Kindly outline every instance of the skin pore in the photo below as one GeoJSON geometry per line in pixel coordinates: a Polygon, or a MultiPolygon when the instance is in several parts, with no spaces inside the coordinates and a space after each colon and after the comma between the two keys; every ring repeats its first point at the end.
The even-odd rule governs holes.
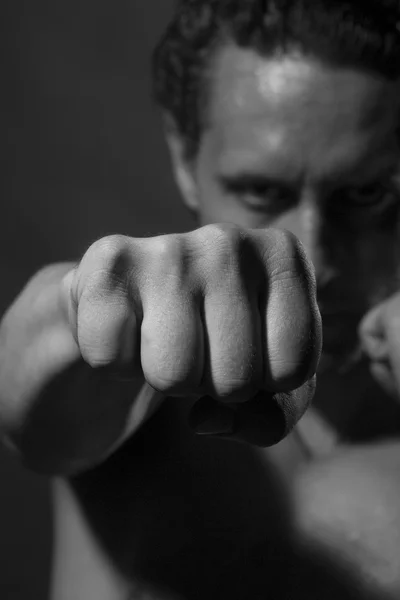
{"type": "Polygon", "coordinates": [[[400,172],[400,147],[396,126],[400,112],[399,85],[373,74],[352,69],[330,67],[296,52],[268,59],[251,50],[226,44],[217,55],[210,79],[209,104],[198,154],[191,162],[185,158],[184,147],[173,134],[169,139],[177,180],[186,203],[195,212],[201,225],[216,222],[229,222],[252,228],[272,226],[289,230],[301,240],[316,269],[319,305],[323,321],[324,344],[317,395],[335,429],[346,429],[369,386],[362,367],[354,369],[362,358],[357,329],[362,316],[372,307],[399,289],[398,275],[400,172]]]}
{"type": "MultiPolygon", "coordinates": [[[[301,453],[292,435],[277,447],[265,451],[223,441],[196,437],[188,428],[186,403],[180,399],[167,404],[106,463],[70,482],[56,481],[56,536],[53,596],[56,600],[73,598],[126,600],[132,581],[152,582],[158,590],[174,590],[179,598],[257,598],[269,595],[274,598],[374,600],[387,595],[373,595],[369,580],[359,595],[353,581],[360,581],[360,562],[370,573],[381,557],[393,566],[399,523],[396,481],[383,471],[398,454],[398,447],[365,458],[364,448],[318,463],[318,471],[311,469],[294,495],[282,483],[294,481],[301,453]],[[301,542],[299,548],[293,545],[293,514],[300,512],[304,530],[310,531],[336,514],[348,536],[340,559],[330,560],[337,541],[333,535],[329,550],[317,539],[315,555],[301,542]],[[368,555],[352,564],[354,544],[359,531],[369,532],[367,525],[376,506],[387,521],[362,546],[368,555]],[[390,511],[380,500],[384,497],[397,499],[390,511]],[[341,500],[336,491],[344,490],[346,505],[341,500]],[[365,510],[358,514],[361,496],[365,510]],[[356,531],[349,526],[359,519],[356,531]],[[357,514],[346,513],[347,505],[357,514]]],[[[184,201],[197,216],[198,225],[227,221],[245,228],[275,227],[288,229],[300,238],[316,269],[320,307],[324,320],[325,347],[315,403],[340,436],[347,429],[361,401],[365,403],[366,393],[381,394],[361,360],[343,376],[337,371],[357,356],[359,320],[368,309],[398,289],[398,174],[400,151],[395,131],[399,113],[399,86],[369,73],[329,67],[297,53],[269,59],[228,43],[217,53],[210,78],[210,99],[198,154],[188,161],[183,141],[169,127],[168,138],[174,170],[184,201]]],[[[384,426],[399,423],[385,414],[389,401],[381,395],[379,399],[384,426]]],[[[167,592],[142,597],[170,598],[167,592]]],[[[303,437],[311,439],[314,429],[306,428],[303,437]]],[[[346,536],[340,530],[338,547],[346,536]]]]}

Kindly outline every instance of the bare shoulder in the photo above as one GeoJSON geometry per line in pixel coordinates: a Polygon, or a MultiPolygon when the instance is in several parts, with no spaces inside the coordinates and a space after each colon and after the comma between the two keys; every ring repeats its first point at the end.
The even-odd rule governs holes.
{"type": "Polygon", "coordinates": [[[400,440],[394,440],[372,445],[342,448],[332,455],[308,465],[300,470],[296,479],[295,492],[295,513],[296,527],[305,543],[314,548],[327,551],[350,569],[361,586],[376,587],[381,597],[397,597],[400,592],[400,440]]]}

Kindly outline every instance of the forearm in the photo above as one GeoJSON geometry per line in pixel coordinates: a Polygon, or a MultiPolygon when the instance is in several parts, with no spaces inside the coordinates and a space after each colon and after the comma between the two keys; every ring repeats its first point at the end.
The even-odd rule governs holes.
{"type": "Polygon", "coordinates": [[[59,286],[63,276],[73,267],[69,262],[46,267],[33,276],[3,316],[0,325],[0,432],[6,435],[21,429],[24,415],[29,412],[30,406],[46,381],[54,374],[62,370],[68,363],[73,364],[80,356],[72,338],[68,333],[67,325],[59,301],[59,286]]]}
{"type": "Polygon", "coordinates": [[[140,402],[132,402],[143,384],[143,380],[139,375],[136,379],[121,381],[104,369],[92,369],[82,359],[76,343],[70,331],[60,296],[61,281],[73,265],[69,263],[48,266],[33,277],[3,317],[0,329],[0,432],[7,445],[15,448],[23,462],[33,469],[51,474],[76,472],[99,461],[132,432],[152,411],[157,397],[142,393],[140,402]]]}

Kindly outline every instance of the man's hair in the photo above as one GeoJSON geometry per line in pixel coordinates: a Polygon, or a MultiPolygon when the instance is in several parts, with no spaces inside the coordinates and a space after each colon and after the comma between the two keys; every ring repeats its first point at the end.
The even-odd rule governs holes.
{"type": "Polygon", "coordinates": [[[353,67],[374,72],[391,79],[400,78],[400,0],[179,0],[173,18],[153,55],[153,83],[155,100],[172,119],[175,127],[184,140],[187,156],[196,155],[203,126],[208,97],[207,73],[212,67],[212,61],[218,48],[229,39],[242,48],[252,48],[266,56],[297,49],[305,55],[315,57],[331,65],[353,67]]]}

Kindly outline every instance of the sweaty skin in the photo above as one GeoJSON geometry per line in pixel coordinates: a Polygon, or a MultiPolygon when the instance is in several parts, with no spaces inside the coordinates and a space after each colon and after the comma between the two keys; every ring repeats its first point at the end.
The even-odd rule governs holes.
{"type": "MultiPolygon", "coordinates": [[[[83,378],[70,388],[62,375],[59,387],[49,386],[44,411],[39,411],[41,431],[58,433],[42,441],[34,426],[26,459],[42,461],[48,448],[58,448],[47,464],[49,470],[70,451],[67,423],[81,433],[78,454],[95,466],[71,478],[55,478],[55,547],[52,600],[126,600],[132,598],[272,598],[381,600],[398,597],[400,590],[399,548],[400,520],[398,369],[395,335],[374,354],[374,340],[385,340],[400,311],[398,299],[398,186],[399,144],[395,133],[399,112],[399,85],[352,69],[334,69],[296,54],[270,60],[228,44],[214,58],[206,123],[197,158],[187,161],[182,141],[170,126],[167,133],[174,171],[185,203],[196,213],[199,226],[224,222],[254,232],[270,226],[295,233],[314,265],[325,340],[315,401],[292,435],[269,450],[197,433],[188,426],[194,398],[188,399],[201,379],[189,345],[197,338],[192,303],[183,300],[182,289],[196,300],[196,282],[213,272],[207,292],[211,301],[208,332],[216,334],[215,322],[224,322],[225,334],[214,338],[212,368],[205,370],[206,394],[216,393],[224,410],[245,410],[239,396],[253,398],[252,384],[261,380],[250,350],[259,343],[259,324],[245,330],[254,332],[245,345],[237,326],[254,317],[253,271],[260,258],[270,277],[278,270],[282,286],[275,306],[286,309],[272,324],[272,332],[289,331],[294,345],[285,344],[284,359],[295,347],[304,349],[303,309],[294,315],[289,305],[294,272],[298,274],[299,254],[284,233],[274,251],[252,255],[225,233],[217,270],[210,251],[202,268],[198,267],[199,232],[184,237],[191,253],[177,249],[176,237],[150,247],[154,259],[144,271],[139,258],[149,255],[138,242],[128,237],[136,252],[126,252],[126,240],[114,239],[120,251],[110,253],[110,239],[91,248],[74,272],[71,265],[53,266],[33,280],[14,304],[3,323],[3,347],[26,359],[9,389],[31,406],[22,391],[44,383],[39,360],[63,374],[67,360],[53,349],[64,339],[66,355],[86,358],[83,378]],[[145,342],[161,371],[145,369],[146,377],[165,394],[173,393],[151,417],[153,395],[146,396],[150,415],[141,413],[140,429],[130,419],[133,398],[142,390],[143,378],[131,381],[125,369],[101,369],[95,383],[89,368],[115,362],[121,367],[134,352],[135,339],[119,345],[109,331],[135,330],[135,319],[125,322],[126,306],[135,306],[135,317],[143,307],[135,286],[125,295],[131,269],[140,271],[151,317],[145,342]],[[373,377],[377,360],[384,357],[392,379],[392,396],[373,377]],[[162,331],[175,293],[181,310],[172,313],[172,327],[162,331]],[[244,347],[248,371],[244,378],[236,359],[244,347]],[[125,438],[127,422],[133,424],[131,437],[115,452],[108,451],[125,438]],[[59,428],[47,426],[51,406],[59,428]],[[168,364],[175,373],[171,381],[161,370],[168,364]],[[162,345],[180,331],[179,344],[162,345]],[[180,286],[186,272],[201,274],[185,280],[187,287],[180,286]],[[236,350],[222,348],[230,336],[236,350]],[[113,323],[103,315],[112,306],[113,323]],[[223,297],[214,296],[224,280],[223,297]],[[33,331],[35,344],[24,343],[33,331]],[[84,428],[74,415],[83,414],[84,428]],[[188,372],[193,379],[186,391],[188,372]]],[[[201,410],[202,422],[226,427],[227,421],[208,400],[201,410]]],[[[288,384],[278,376],[283,359],[266,338],[276,369],[261,378],[265,383],[288,384]]],[[[15,411],[13,401],[6,404],[8,421],[18,430],[19,419],[33,414],[15,411]]],[[[308,276],[296,278],[296,298],[307,298],[308,276]]],[[[251,412],[253,428],[263,414],[251,412]]],[[[227,229],[204,229],[214,235],[227,229]]],[[[295,386],[310,376],[303,372],[295,386]]]]}
{"type": "Polygon", "coordinates": [[[169,138],[178,183],[189,207],[196,211],[201,224],[227,221],[251,227],[272,226],[292,231],[302,243],[316,270],[319,307],[322,315],[324,344],[318,382],[318,401],[333,427],[329,435],[348,436],[370,387],[363,374],[369,367],[361,368],[357,361],[363,354],[358,328],[363,316],[399,290],[399,236],[398,201],[400,186],[400,159],[397,123],[399,112],[399,85],[372,75],[348,69],[330,68],[296,54],[269,61],[252,52],[226,45],[216,57],[211,86],[211,98],[209,114],[197,161],[186,162],[178,137],[169,138]]]}

